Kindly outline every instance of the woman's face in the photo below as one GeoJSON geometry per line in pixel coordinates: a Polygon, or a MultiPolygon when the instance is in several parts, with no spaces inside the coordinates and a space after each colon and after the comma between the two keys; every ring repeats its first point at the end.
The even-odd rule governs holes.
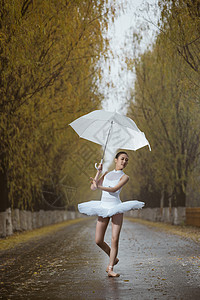
{"type": "Polygon", "coordinates": [[[115,159],[116,166],[116,170],[121,170],[125,168],[127,166],[129,158],[128,157],[126,154],[122,154],[117,158],[119,159],[115,159]]]}

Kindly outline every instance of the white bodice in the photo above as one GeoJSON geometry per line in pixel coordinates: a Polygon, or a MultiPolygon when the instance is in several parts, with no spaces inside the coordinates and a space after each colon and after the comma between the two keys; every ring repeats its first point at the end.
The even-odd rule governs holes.
{"type": "MultiPolygon", "coordinates": [[[[109,218],[113,216],[118,214],[122,214],[133,209],[141,209],[144,205],[145,203],[137,200],[121,202],[120,198],[119,197],[121,189],[121,187],[119,190],[114,193],[113,193],[102,191],[102,194],[101,201],[93,200],[86,202],[85,202],[78,204],[78,206],[79,212],[90,216],[94,216],[95,215],[100,216],[104,218],[109,218]]],[[[106,187],[112,187],[116,186],[119,182],[124,173],[122,170],[116,171],[114,170],[105,175],[103,182],[103,186],[106,187]]]]}
{"type": "MultiPolygon", "coordinates": [[[[105,175],[103,182],[103,186],[106,187],[113,187],[117,185],[119,183],[120,179],[124,174],[125,173],[121,170],[119,170],[117,171],[114,170],[105,175]]],[[[119,195],[120,195],[121,187],[120,189],[113,193],[105,191],[102,191],[101,201],[105,204],[107,203],[108,205],[114,202],[119,203],[121,202],[119,195]]]]}

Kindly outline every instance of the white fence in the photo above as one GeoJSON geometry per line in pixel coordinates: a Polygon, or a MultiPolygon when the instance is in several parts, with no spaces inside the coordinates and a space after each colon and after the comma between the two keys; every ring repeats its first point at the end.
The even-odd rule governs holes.
{"type": "MultiPolygon", "coordinates": [[[[5,212],[0,212],[0,237],[5,237],[11,235],[16,231],[23,231],[30,230],[57,223],[67,220],[83,217],[83,215],[77,212],[71,211],[61,210],[47,211],[41,210],[37,212],[26,211],[22,211],[18,209],[11,210],[9,207],[5,212]]],[[[182,225],[186,223],[186,207],[174,207],[172,208],[166,207],[164,208],[145,208],[128,212],[124,215],[131,217],[140,218],[151,221],[164,222],[176,225],[182,225]]]]}
{"type": "Polygon", "coordinates": [[[12,210],[9,208],[4,212],[0,212],[0,237],[5,237],[11,235],[16,231],[23,231],[30,230],[57,223],[67,220],[83,217],[84,216],[78,213],[78,212],[62,210],[47,211],[41,210],[37,212],[33,212],[29,211],[16,209],[12,210]]]}
{"type": "Polygon", "coordinates": [[[164,222],[169,223],[175,225],[181,225],[185,224],[186,220],[186,208],[184,207],[171,207],[173,208],[167,207],[163,207],[165,208],[145,208],[138,210],[131,211],[126,213],[126,216],[137,218],[141,218],[147,220],[157,222],[164,222]]]}

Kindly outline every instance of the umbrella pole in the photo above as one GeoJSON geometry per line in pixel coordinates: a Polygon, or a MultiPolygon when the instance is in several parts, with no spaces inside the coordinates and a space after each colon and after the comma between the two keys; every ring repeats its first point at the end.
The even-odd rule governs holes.
{"type": "MultiPolygon", "coordinates": [[[[109,138],[111,131],[113,123],[113,121],[111,121],[111,125],[108,133],[106,141],[103,152],[102,159],[101,157],[101,162],[100,162],[102,165],[104,157],[105,153],[105,152],[109,138]]],[[[97,163],[95,163],[95,167],[98,171],[97,163]]]]}

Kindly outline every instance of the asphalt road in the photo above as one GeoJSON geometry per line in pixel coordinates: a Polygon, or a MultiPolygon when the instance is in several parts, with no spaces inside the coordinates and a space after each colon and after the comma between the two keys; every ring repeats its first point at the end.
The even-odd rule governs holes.
{"type": "MultiPolygon", "coordinates": [[[[119,248],[119,262],[115,269],[121,276],[117,278],[109,278],[105,270],[108,263],[108,257],[96,246],[94,239],[96,219],[87,219],[62,229],[45,237],[20,245],[13,249],[0,252],[1,268],[0,266],[1,284],[0,299],[98,299],[124,299],[128,300],[165,299],[184,299],[193,300],[200,299],[200,245],[189,239],[185,239],[175,235],[169,234],[161,230],[125,220],[122,229],[119,248]]],[[[110,244],[111,232],[110,224],[105,238],[110,244]]]]}

